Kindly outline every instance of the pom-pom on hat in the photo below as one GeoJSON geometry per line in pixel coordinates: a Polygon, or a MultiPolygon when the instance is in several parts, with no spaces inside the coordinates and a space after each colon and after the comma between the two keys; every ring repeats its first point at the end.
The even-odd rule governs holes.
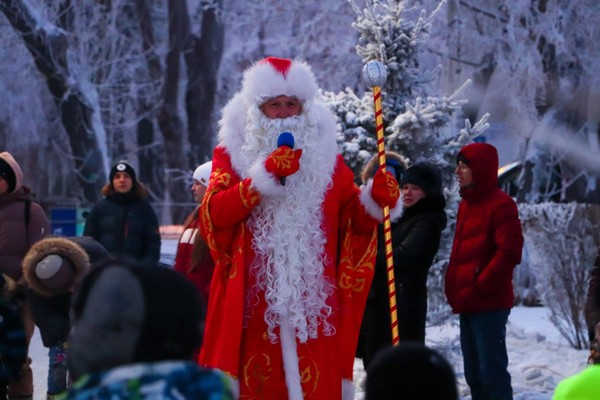
{"type": "Polygon", "coordinates": [[[109,180],[112,184],[113,179],[117,172],[124,172],[128,173],[131,178],[133,182],[133,187],[135,187],[137,180],[135,170],[127,160],[120,160],[112,166],[110,172],[109,176],[109,180]]]}
{"type": "Polygon", "coordinates": [[[203,185],[207,187],[208,185],[209,180],[212,168],[212,161],[210,161],[203,164],[202,164],[196,168],[193,174],[193,179],[197,181],[203,185]]]}
{"type": "Polygon", "coordinates": [[[408,168],[402,175],[400,182],[400,186],[407,184],[412,184],[417,186],[423,190],[428,197],[442,194],[441,176],[439,171],[433,165],[422,163],[417,163],[408,168]]]}
{"type": "Polygon", "coordinates": [[[316,79],[310,67],[305,63],[300,61],[274,57],[268,57],[257,62],[244,73],[242,88],[241,92],[244,97],[247,104],[255,104],[260,105],[269,99],[283,95],[297,98],[302,102],[311,100],[315,98],[318,91],[318,87],[316,79]]]}

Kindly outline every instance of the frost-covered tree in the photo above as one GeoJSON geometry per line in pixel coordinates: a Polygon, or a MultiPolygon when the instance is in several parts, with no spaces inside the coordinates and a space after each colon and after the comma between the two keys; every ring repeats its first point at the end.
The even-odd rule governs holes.
{"type": "MultiPolygon", "coordinates": [[[[600,8],[596,0],[546,0],[524,1],[502,0],[449,0],[445,15],[440,13],[432,31],[431,45],[427,49],[430,57],[443,66],[441,83],[445,84],[469,77],[474,77],[474,85],[467,90],[467,97],[471,99],[467,109],[471,118],[491,112],[491,124],[507,138],[491,138],[502,141],[508,161],[519,160],[523,166],[521,176],[514,188],[517,200],[530,202],[557,201],[585,201],[598,203],[600,199],[600,187],[598,179],[600,167],[595,154],[600,147],[598,123],[600,116],[598,105],[600,54],[600,35],[594,22],[600,18],[600,8]]],[[[429,8],[435,7],[435,0],[423,0],[429,8]]]]}
{"type": "MultiPolygon", "coordinates": [[[[527,258],[527,266],[533,279],[528,286],[541,296],[539,300],[551,310],[550,319],[558,330],[576,350],[587,348],[589,344],[587,328],[584,318],[584,309],[589,279],[589,273],[600,242],[597,232],[600,221],[600,206],[596,205],[569,203],[569,204],[542,203],[538,204],[521,204],[520,209],[520,217],[523,225],[527,258]]],[[[523,289],[517,286],[517,295],[523,289]]]]}
{"type": "MultiPolygon", "coordinates": [[[[353,3],[357,17],[353,27],[360,33],[356,52],[365,63],[371,60],[380,60],[388,69],[388,80],[382,88],[382,102],[386,149],[396,151],[406,157],[410,163],[426,160],[444,169],[450,165],[459,147],[470,141],[484,131],[486,127],[486,116],[476,124],[460,124],[461,109],[465,101],[459,98],[468,81],[449,96],[444,96],[432,85],[440,69],[423,70],[420,66],[420,59],[430,34],[432,20],[443,6],[443,0],[431,14],[410,6],[408,1],[373,0],[367,1],[363,10],[353,3]]],[[[341,133],[338,142],[346,161],[356,172],[360,171],[365,162],[376,153],[375,123],[372,88],[368,89],[361,97],[351,89],[338,93],[324,92],[326,100],[338,115],[341,133]]]]}
{"type": "MultiPolygon", "coordinates": [[[[406,158],[409,164],[425,160],[441,168],[447,189],[451,189],[455,183],[451,175],[458,149],[484,132],[487,127],[487,114],[473,126],[469,120],[461,123],[462,107],[465,103],[460,96],[468,81],[448,96],[444,96],[433,84],[440,68],[422,69],[420,61],[430,34],[432,20],[444,4],[443,0],[431,13],[409,6],[410,1],[380,0],[368,0],[362,10],[353,2],[357,18],[352,26],[360,33],[356,51],[364,63],[373,60],[381,61],[388,69],[388,79],[382,88],[382,108],[385,133],[384,138],[386,149],[398,152],[406,158]]],[[[345,160],[358,177],[365,163],[376,154],[375,122],[372,87],[361,96],[348,88],[340,93],[327,92],[322,95],[337,115],[340,128],[338,143],[345,160]]],[[[458,199],[456,190],[448,190],[447,195],[450,226],[445,230],[441,248],[431,270],[429,284],[430,290],[428,319],[435,324],[448,317],[448,309],[443,289],[444,272],[448,260],[454,227],[452,222],[458,199]]]]}
{"type": "MultiPolygon", "coordinates": [[[[216,76],[222,52],[223,26],[219,15],[221,0],[192,2],[143,0],[84,1],[76,3],[62,0],[35,1],[16,0],[0,3],[0,9],[29,52],[56,106],[55,115],[59,115],[63,130],[57,134],[66,133],[69,145],[60,149],[74,167],[71,172],[76,174],[82,195],[70,201],[88,206],[100,197],[100,187],[105,183],[109,164],[120,158],[127,158],[137,165],[140,177],[149,187],[153,201],[178,203],[190,201],[186,178],[193,166],[211,157],[214,131],[211,121],[216,89],[216,76]],[[188,6],[198,7],[192,20],[188,6]]],[[[16,135],[15,131],[7,127],[8,135],[16,135]]],[[[39,118],[35,109],[30,118],[39,118]]],[[[181,213],[175,220],[182,220],[185,213],[181,213]]]]}

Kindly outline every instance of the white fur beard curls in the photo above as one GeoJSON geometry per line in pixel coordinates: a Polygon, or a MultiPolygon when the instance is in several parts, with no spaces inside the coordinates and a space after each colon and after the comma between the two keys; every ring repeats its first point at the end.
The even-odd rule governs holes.
{"type": "MultiPolygon", "coordinates": [[[[249,226],[253,234],[253,248],[257,256],[250,270],[256,279],[256,285],[248,292],[247,305],[257,302],[260,292],[264,295],[267,306],[264,318],[268,326],[269,339],[274,343],[279,340],[276,330],[282,317],[290,323],[298,340],[303,343],[318,336],[318,330],[321,325],[325,335],[332,335],[336,330],[327,320],[332,311],[327,301],[334,291],[334,285],[324,277],[324,266],[327,261],[324,255],[325,237],[322,227],[322,204],[327,190],[331,182],[331,170],[323,168],[322,161],[327,158],[322,154],[330,147],[322,145],[321,133],[303,116],[280,119],[269,119],[259,112],[250,115],[247,130],[249,139],[242,147],[242,159],[249,165],[259,157],[264,159],[276,146],[278,134],[284,131],[291,131],[295,138],[295,148],[303,148],[299,171],[287,179],[283,195],[265,196],[253,211],[249,220],[249,226]]],[[[248,313],[252,314],[251,307],[247,307],[248,313]]]]}

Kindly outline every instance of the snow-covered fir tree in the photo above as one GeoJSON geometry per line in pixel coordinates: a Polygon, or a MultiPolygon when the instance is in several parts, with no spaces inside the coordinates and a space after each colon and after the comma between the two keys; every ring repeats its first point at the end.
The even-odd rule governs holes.
{"type": "MultiPolygon", "coordinates": [[[[402,154],[409,164],[424,161],[437,165],[442,172],[446,188],[447,210],[450,223],[444,234],[444,239],[436,260],[430,271],[429,322],[439,322],[449,315],[448,308],[443,289],[444,271],[448,261],[453,234],[458,191],[453,189],[454,181],[452,174],[458,149],[478,136],[487,129],[487,114],[472,126],[468,119],[461,124],[462,116],[461,108],[465,103],[460,96],[468,81],[447,97],[438,92],[433,83],[440,69],[424,70],[420,68],[419,58],[429,37],[432,20],[444,4],[444,0],[430,13],[408,5],[408,1],[382,0],[367,0],[363,10],[353,3],[357,18],[352,26],[360,33],[356,51],[365,64],[373,59],[382,62],[388,70],[387,82],[382,88],[382,102],[385,148],[402,154]]],[[[349,88],[339,93],[326,92],[323,96],[337,115],[340,127],[338,143],[345,160],[358,177],[365,163],[377,153],[373,95],[372,88],[368,88],[362,97],[349,88]]]]}
{"type": "MultiPolygon", "coordinates": [[[[373,60],[381,61],[388,70],[387,82],[382,88],[382,102],[386,149],[395,151],[406,157],[408,162],[428,161],[445,170],[452,163],[459,148],[481,134],[487,127],[487,114],[477,124],[463,123],[460,128],[461,108],[466,102],[458,97],[469,81],[448,96],[438,93],[432,84],[439,69],[425,70],[420,69],[419,57],[429,37],[432,20],[445,2],[440,2],[437,8],[430,13],[409,6],[407,1],[368,0],[363,10],[353,3],[357,17],[353,26],[359,33],[359,41],[355,49],[364,63],[373,60]]],[[[324,97],[337,115],[340,126],[339,145],[346,161],[358,175],[363,166],[376,152],[375,122],[372,87],[361,96],[348,88],[340,93],[325,92],[324,97]]]]}

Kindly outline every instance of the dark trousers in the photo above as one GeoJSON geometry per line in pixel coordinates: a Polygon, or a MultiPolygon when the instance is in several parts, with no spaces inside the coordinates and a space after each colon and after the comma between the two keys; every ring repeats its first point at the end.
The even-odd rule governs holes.
{"type": "MultiPolygon", "coordinates": [[[[10,382],[8,389],[8,398],[12,400],[20,399],[27,400],[32,399],[33,393],[33,375],[31,367],[32,358],[28,357],[27,358],[21,369],[21,379],[17,382],[10,382]]],[[[21,309],[21,315],[25,331],[27,344],[27,349],[29,349],[29,345],[34,332],[35,327],[28,301],[25,301],[21,309]]]]}
{"type": "Polygon", "coordinates": [[[466,381],[470,388],[472,400],[513,400],[511,377],[508,371],[508,358],[506,346],[506,324],[511,310],[507,309],[478,313],[472,313],[460,314],[460,336],[461,346],[464,362],[464,372],[466,381]]]}

